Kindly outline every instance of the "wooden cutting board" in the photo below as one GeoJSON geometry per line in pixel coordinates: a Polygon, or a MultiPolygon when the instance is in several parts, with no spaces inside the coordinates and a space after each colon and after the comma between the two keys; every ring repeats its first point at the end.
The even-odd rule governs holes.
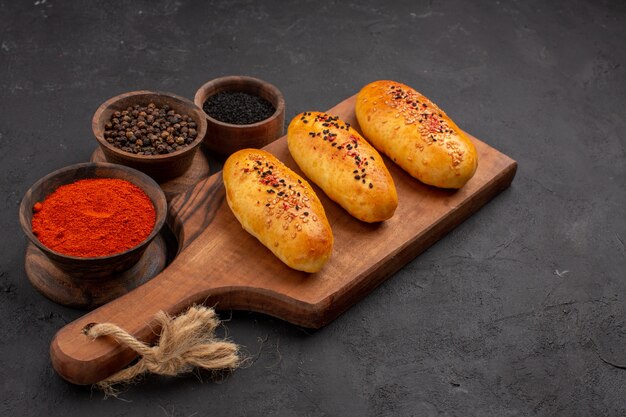
{"type": "MultiPolygon", "coordinates": [[[[214,304],[219,309],[249,310],[268,314],[301,326],[316,328],[322,327],[373,290],[378,285],[509,186],[516,172],[516,162],[472,136],[479,154],[479,164],[475,175],[462,189],[455,191],[438,189],[424,185],[411,177],[389,160],[385,161],[395,181],[399,198],[399,205],[393,218],[381,224],[365,224],[355,219],[314,187],[324,206],[335,237],[332,257],[320,273],[308,274],[288,268],[254,238],[242,229],[225,202],[221,173],[217,173],[170,203],[169,223],[178,238],[181,250],[174,261],[159,275],[140,287],[69,324],[57,333],[51,345],[51,358],[54,367],[62,377],[76,384],[91,384],[106,378],[130,363],[136,357],[133,352],[106,338],[91,341],[81,330],[90,323],[113,322],[146,342],[154,338],[153,318],[160,309],[175,315],[194,303],[214,304]]],[[[355,95],[327,111],[349,122],[358,130],[354,112],[355,95]]],[[[265,148],[302,175],[288,152],[285,136],[265,148]]]]}

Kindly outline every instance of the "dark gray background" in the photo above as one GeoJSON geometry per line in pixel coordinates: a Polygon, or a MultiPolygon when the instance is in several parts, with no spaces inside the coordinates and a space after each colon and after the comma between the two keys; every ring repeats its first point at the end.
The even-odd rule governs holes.
{"type": "Polygon", "coordinates": [[[249,2],[110,1],[100,3],[49,0],[0,1],[0,253],[0,415],[180,416],[394,416],[625,415],[626,371],[606,363],[626,365],[625,290],[626,186],[626,7],[623,1],[475,1],[249,2]],[[406,82],[436,101],[464,129],[518,161],[519,169],[513,186],[324,329],[312,332],[260,314],[236,312],[227,324],[229,335],[255,358],[253,364],[214,384],[208,374],[172,379],[153,377],[123,393],[121,399],[102,400],[102,393],[64,383],[51,368],[47,348],[56,331],[82,313],[50,302],[31,287],[23,270],[25,239],[18,225],[17,207],[25,191],[39,178],[60,167],[88,160],[96,145],[90,129],[91,116],[102,100],[132,89],[159,89],[190,97],[208,79],[231,74],[253,75],[276,84],[286,97],[288,120],[300,111],[328,109],[372,80],[384,78],[406,82]]]}

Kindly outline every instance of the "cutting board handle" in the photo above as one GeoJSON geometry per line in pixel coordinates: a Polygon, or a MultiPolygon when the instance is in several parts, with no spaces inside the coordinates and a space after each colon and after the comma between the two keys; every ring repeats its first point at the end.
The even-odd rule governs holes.
{"type": "Polygon", "coordinates": [[[94,340],[83,332],[88,326],[99,323],[112,323],[119,326],[138,339],[147,343],[151,342],[157,337],[159,329],[155,327],[154,317],[161,310],[172,315],[178,314],[186,307],[210,295],[208,292],[204,294],[194,294],[193,299],[187,298],[173,305],[172,300],[177,300],[181,290],[179,281],[177,291],[172,292],[168,284],[174,274],[165,271],[149,282],[129,293],[87,314],[59,330],[52,341],[50,351],[53,367],[61,376],[72,383],[84,385],[98,382],[127,366],[137,356],[133,351],[120,345],[110,337],[104,337],[94,340]]]}
{"type": "Polygon", "coordinates": [[[133,351],[120,345],[108,336],[93,340],[83,332],[90,325],[104,322],[116,324],[137,338],[147,343],[153,341],[157,336],[160,329],[156,328],[154,318],[160,310],[172,315],[178,314],[191,305],[210,301],[215,294],[224,295],[224,290],[220,290],[217,282],[212,286],[207,276],[199,277],[205,283],[200,291],[195,280],[189,279],[192,275],[198,277],[199,271],[187,270],[185,259],[180,259],[182,251],[190,245],[211,223],[224,198],[224,190],[220,174],[198,183],[193,189],[171,201],[168,213],[168,223],[179,240],[179,254],[172,264],[150,281],[121,297],[91,312],[62,328],[54,337],[50,350],[53,367],[64,378],[73,383],[80,384],[91,384],[102,380],[128,365],[137,356],[133,351]]]}

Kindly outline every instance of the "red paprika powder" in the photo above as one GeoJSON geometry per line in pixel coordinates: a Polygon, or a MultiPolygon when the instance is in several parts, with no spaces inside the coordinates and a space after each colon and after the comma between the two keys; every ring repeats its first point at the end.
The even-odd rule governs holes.
{"type": "Polygon", "coordinates": [[[33,207],[32,231],[42,244],[58,253],[79,257],[92,257],[105,256],[125,251],[137,245],[146,239],[152,231],[156,220],[156,213],[150,198],[137,186],[125,180],[117,179],[84,179],[58,188],[41,203],[36,203],[33,207]]]}

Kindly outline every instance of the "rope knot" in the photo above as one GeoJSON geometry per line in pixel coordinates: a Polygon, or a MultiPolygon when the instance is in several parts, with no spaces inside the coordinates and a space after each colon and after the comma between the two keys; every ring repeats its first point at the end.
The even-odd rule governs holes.
{"type": "Polygon", "coordinates": [[[215,330],[220,323],[213,309],[202,306],[192,306],[184,313],[174,318],[161,311],[155,317],[156,322],[161,328],[161,332],[158,342],[155,346],[150,346],[138,340],[133,336],[115,324],[107,323],[96,324],[85,329],[85,333],[94,339],[105,336],[110,336],[123,346],[127,346],[139,355],[141,359],[131,366],[107,378],[96,385],[108,393],[114,393],[112,388],[114,384],[131,382],[144,373],[151,373],[169,376],[174,376],[189,372],[195,368],[200,368],[209,370],[236,369],[241,363],[237,344],[215,338],[215,330]]]}

